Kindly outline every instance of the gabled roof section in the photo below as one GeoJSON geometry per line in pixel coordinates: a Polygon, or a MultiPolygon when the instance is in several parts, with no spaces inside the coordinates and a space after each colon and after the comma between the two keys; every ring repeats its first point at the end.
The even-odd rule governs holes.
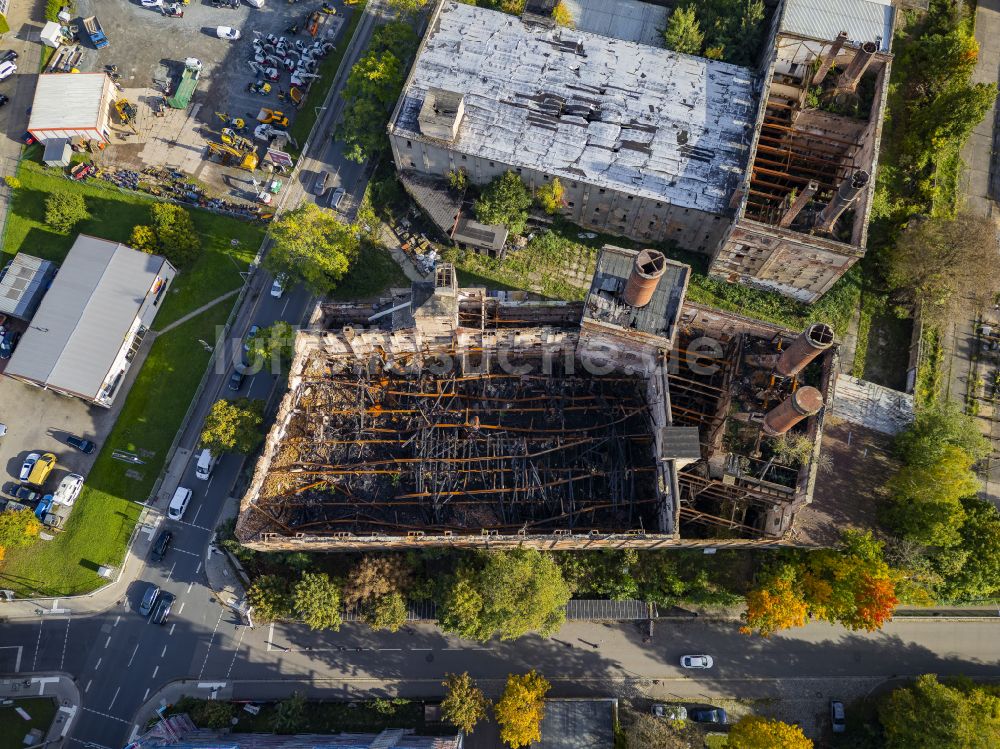
{"type": "Polygon", "coordinates": [[[89,397],[97,395],[142,304],[166,262],[162,257],[142,253],[121,244],[85,235],[79,235],[6,368],[6,374],[22,377],[89,397]]]}
{"type": "Polygon", "coordinates": [[[889,52],[891,46],[894,16],[894,8],[890,0],[786,0],[782,15],[779,31],[822,41],[833,41],[842,30],[848,32],[848,40],[855,45],[876,41],[881,52],[889,52]]]}

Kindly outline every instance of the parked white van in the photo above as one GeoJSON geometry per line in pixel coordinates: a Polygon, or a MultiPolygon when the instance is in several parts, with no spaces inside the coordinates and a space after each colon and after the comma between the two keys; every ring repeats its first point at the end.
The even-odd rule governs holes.
{"type": "Polygon", "coordinates": [[[195,474],[198,479],[204,480],[208,480],[211,476],[218,459],[217,457],[213,456],[209,449],[205,448],[197,453],[195,474]]]}
{"type": "Polygon", "coordinates": [[[192,491],[184,487],[177,487],[168,507],[168,518],[175,520],[179,520],[183,517],[192,496],[192,491]]]}

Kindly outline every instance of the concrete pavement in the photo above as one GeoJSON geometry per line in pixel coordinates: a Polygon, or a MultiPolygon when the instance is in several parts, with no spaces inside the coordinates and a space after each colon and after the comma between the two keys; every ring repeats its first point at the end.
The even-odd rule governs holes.
{"type": "Polygon", "coordinates": [[[49,672],[39,672],[23,678],[0,679],[0,698],[18,699],[47,696],[53,698],[58,705],[56,714],[42,741],[41,746],[48,745],[60,749],[68,744],[68,738],[80,709],[80,693],[71,675],[63,673],[49,672]]]}

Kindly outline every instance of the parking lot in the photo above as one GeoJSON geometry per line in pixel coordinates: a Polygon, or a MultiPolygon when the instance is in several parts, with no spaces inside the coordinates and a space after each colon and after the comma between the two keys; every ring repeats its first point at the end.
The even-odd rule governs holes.
{"type": "MultiPolygon", "coordinates": [[[[118,66],[125,97],[138,107],[134,133],[123,127],[117,127],[110,146],[96,159],[101,163],[141,171],[147,167],[163,167],[184,173],[202,182],[213,196],[252,202],[258,190],[250,173],[206,158],[207,141],[220,142],[220,130],[227,125],[216,113],[246,120],[245,136],[252,138],[257,114],[262,106],[280,111],[294,121],[295,108],[291,101],[280,101],[278,93],[290,91],[289,73],[282,70],[267,96],[247,92],[248,84],[257,79],[257,74],[250,66],[254,38],[271,34],[304,44],[315,41],[304,29],[303,21],[323,4],[315,0],[291,3],[269,0],[260,10],[243,4],[237,8],[213,7],[211,0],[192,0],[184,9],[184,18],[167,17],[157,9],[144,7],[138,1],[114,0],[110,3],[93,0],[80,0],[76,7],[80,17],[96,13],[111,44],[100,50],[87,49],[79,69],[98,71],[111,64],[118,66]],[[187,110],[163,108],[164,116],[154,116],[154,105],[162,100],[165,84],[175,88],[186,58],[196,58],[204,64],[198,88],[187,110]],[[241,31],[241,39],[234,41],[217,38],[217,26],[229,26],[241,31]],[[294,23],[301,27],[296,36],[287,32],[294,23]]],[[[343,0],[334,0],[339,13],[323,16],[315,39],[333,40],[344,22],[343,0]]],[[[256,140],[262,161],[267,143],[256,140]]],[[[317,105],[321,105],[321,94],[316,93],[317,105]]],[[[257,179],[267,175],[258,170],[257,179]]]]}
{"type": "MultiPolygon", "coordinates": [[[[76,473],[87,476],[126,399],[118,397],[111,409],[88,405],[83,401],[38,388],[0,375],[0,423],[6,424],[7,432],[0,440],[0,488],[9,489],[11,483],[19,483],[18,475],[25,458],[32,453],[53,453],[57,459],[57,465],[43,487],[46,493],[52,493],[67,473],[76,473]],[[91,454],[85,454],[66,444],[66,437],[71,435],[86,438],[96,443],[97,449],[91,454]]],[[[150,344],[142,347],[122,392],[126,393],[141,368],[150,344]]],[[[9,498],[8,492],[3,492],[3,499],[9,498]]]]}

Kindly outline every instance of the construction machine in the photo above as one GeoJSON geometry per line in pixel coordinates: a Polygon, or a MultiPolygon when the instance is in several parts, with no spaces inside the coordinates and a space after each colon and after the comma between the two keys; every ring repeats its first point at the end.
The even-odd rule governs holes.
{"type": "Polygon", "coordinates": [[[276,128],[284,128],[288,127],[289,122],[288,118],[283,112],[267,108],[261,108],[257,116],[258,122],[270,125],[276,128]]]}
{"type": "Polygon", "coordinates": [[[254,150],[255,146],[250,139],[240,135],[230,128],[223,128],[221,132],[221,141],[225,144],[240,152],[245,152],[254,150]]]}
{"type": "Polygon", "coordinates": [[[225,165],[233,165],[248,171],[254,171],[259,163],[258,156],[255,149],[248,151],[241,151],[224,143],[218,143],[209,141],[208,144],[209,153],[219,156],[225,165]]]}
{"type": "Polygon", "coordinates": [[[243,130],[246,126],[246,121],[242,118],[229,116],[227,113],[221,112],[215,112],[215,115],[224,123],[228,125],[233,129],[238,131],[243,130]]]}
{"type": "Polygon", "coordinates": [[[113,103],[123,124],[135,133],[139,133],[134,123],[137,117],[138,111],[136,105],[132,104],[125,98],[120,98],[113,103]]]}

